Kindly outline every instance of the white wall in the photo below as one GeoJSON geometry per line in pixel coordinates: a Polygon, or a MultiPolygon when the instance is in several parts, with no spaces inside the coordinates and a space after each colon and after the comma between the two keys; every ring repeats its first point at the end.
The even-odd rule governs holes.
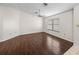
{"type": "Polygon", "coordinates": [[[2,28],[3,30],[2,23],[2,19],[3,11],[2,13],[3,9],[0,5],[0,40],[2,40],[2,30],[3,32],[2,28]]]}
{"type": "Polygon", "coordinates": [[[42,32],[42,19],[32,15],[28,14],[24,13],[26,12],[21,12],[20,19],[20,26],[21,30],[20,28],[21,34],[26,34],[38,32],[42,32]]]}
{"type": "Polygon", "coordinates": [[[77,6],[75,6],[74,11],[74,26],[73,24],[74,28],[74,44],[75,46],[79,46],[79,5],[77,6]]]}
{"type": "Polygon", "coordinates": [[[64,39],[72,42],[73,41],[72,36],[72,11],[71,10],[67,12],[66,12],[56,15],[45,18],[43,22],[44,22],[44,31],[51,34],[64,39]],[[50,19],[54,19],[55,18],[59,18],[59,32],[55,32],[53,31],[47,30],[47,23],[48,23],[50,19]]]}
{"type": "Polygon", "coordinates": [[[4,6],[0,6],[0,42],[3,41],[7,40],[13,37],[24,34],[36,33],[37,32],[42,32],[42,19],[38,17],[31,15],[19,10],[9,7],[4,6]]]}
{"type": "Polygon", "coordinates": [[[20,31],[19,32],[20,28],[20,24],[19,26],[20,20],[19,21],[20,16],[20,12],[19,11],[8,7],[4,7],[3,14],[3,25],[2,23],[3,27],[3,40],[6,40],[19,35],[20,31]]]}

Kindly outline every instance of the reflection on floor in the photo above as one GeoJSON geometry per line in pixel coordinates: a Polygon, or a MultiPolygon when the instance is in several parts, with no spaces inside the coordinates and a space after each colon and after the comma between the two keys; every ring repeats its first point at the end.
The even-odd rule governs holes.
{"type": "Polygon", "coordinates": [[[61,39],[46,33],[42,32],[38,33],[36,33],[25,35],[21,35],[14,38],[8,40],[0,43],[0,54],[7,55],[5,54],[12,55],[26,55],[24,54],[29,55],[57,55],[64,54],[73,44],[74,43],[61,39]]]}

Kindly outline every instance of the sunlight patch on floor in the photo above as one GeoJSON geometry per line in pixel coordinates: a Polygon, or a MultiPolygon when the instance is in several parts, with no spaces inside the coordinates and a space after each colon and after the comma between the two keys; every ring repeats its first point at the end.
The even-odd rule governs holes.
{"type": "Polygon", "coordinates": [[[63,55],[79,55],[79,47],[77,46],[73,46],[63,55]]]}
{"type": "Polygon", "coordinates": [[[53,40],[51,37],[47,37],[47,41],[48,49],[50,49],[53,53],[58,54],[60,53],[60,44],[57,40],[53,40]]]}

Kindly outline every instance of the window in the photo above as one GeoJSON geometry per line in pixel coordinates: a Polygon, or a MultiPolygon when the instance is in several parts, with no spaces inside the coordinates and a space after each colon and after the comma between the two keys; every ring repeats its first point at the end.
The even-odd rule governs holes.
{"type": "Polygon", "coordinates": [[[50,20],[49,19],[47,27],[48,29],[49,30],[57,32],[59,32],[59,18],[55,18],[50,20]]]}

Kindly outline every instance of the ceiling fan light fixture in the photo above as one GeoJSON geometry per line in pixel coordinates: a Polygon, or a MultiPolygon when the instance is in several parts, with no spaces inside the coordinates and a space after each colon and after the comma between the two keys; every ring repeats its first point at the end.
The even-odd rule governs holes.
{"type": "Polygon", "coordinates": [[[47,6],[48,4],[47,3],[43,3],[43,6],[47,6]]]}
{"type": "MultiPolygon", "coordinates": [[[[38,11],[33,12],[39,17],[43,17],[45,16],[41,15],[41,9],[39,7],[38,11]]],[[[44,7],[48,5],[47,3],[43,3],[42,6],[44,7]]]]}

